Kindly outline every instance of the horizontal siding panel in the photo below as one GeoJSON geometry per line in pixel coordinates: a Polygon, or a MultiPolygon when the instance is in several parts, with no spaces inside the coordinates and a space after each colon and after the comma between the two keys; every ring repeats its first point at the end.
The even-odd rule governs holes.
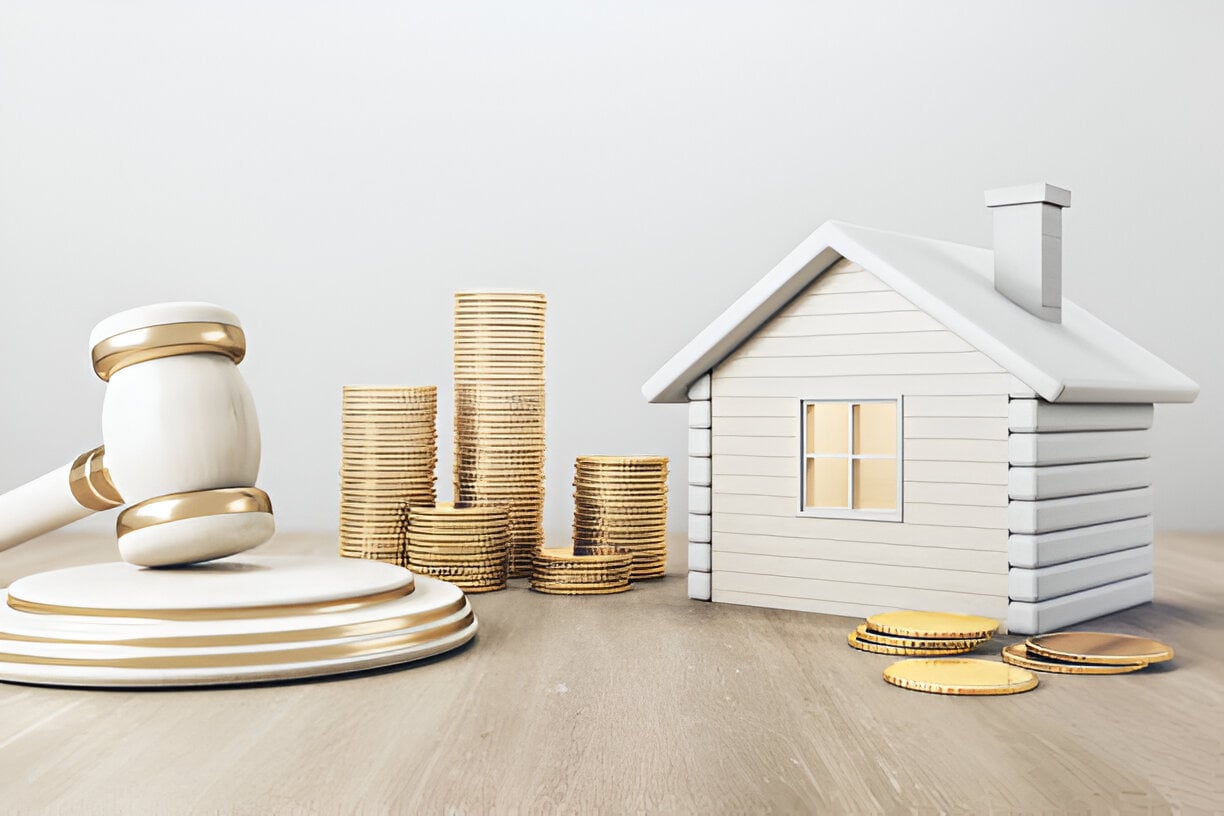
{"type": "Polygon", "coordinates": [[[1037,569],[1014,568],[1009,572],[1008,589],[1010,599],[1018,601],[1039,602],[1138,576],[1151,574],[1153,565],[1153,546],[1148,545],[1137,548],[1037,569]]]}
{"type": "Polygon", "coordinates": [[[995,484],[981,484],[950,482],[913,482],[906,480],[903,487],[905,501],[929,504],[963,505],[1006,508],[1009,498],[1007,486],[995,484]]]}
{"type": "Polygon", "coordinates": [[[904,421],[904,433],[906,439],[980,439],[1006,441],[1008,437],[1007,423],[1000,417],[912,417],[907,414],[904,421]]]}
{"type": "Polygon", "coordinates": [[[732,377],[726,376],[720,367],[715,373],[712,384],[716,402],[721,397],[790,397],[812,399],[846,399],[895,398],[900,395],[972,395],[1004,391],[1010,378],[1005,374],[943,374],[892,376],[874,376],[732,377]]]}
{"type": "Polygon", "coordinates": [[[906,458],[904,466],[904,477],[907,484],[914,482],[928,482],[932,483],[947,482],[967,483],[989,485],[1007,485],[1009,468],[1006,462],[923,461],[906,458]]]}
{"type": "Polygon", "coordinates": [[[795,437],[714,436],[711,441],[715,461],[724,455],[789,457],[797,461],[799,455],[798,444],[795,437]]]}
{"type": "Polygon", "coordinates": [[[819,357],[737,357],[720,366],[719,375],[723,377],[797,378],[804,377],[921,375],[1001,373],[1003,369],[978,351],[924,354],[912,353],[873,355],[854,355],[819,357]]]}
{"type": "Polygon", "coordinates": [[[908,545],[873,542],[851,542],[829,539],[759,535],[744,533],[720,533],[714,546],[716,553],[751,553],[788,558],[809,558],[830,561],[839,561],[898,566],[909,566],[1006,575],[1009,566],[1007,557],[1003,552],[962,549],[919,544],[908,545]]]}
{"type": "MultiPolygon", "coordinates": [[[[875,614],[891,611],[901,611],[904,607],[885,605],[872,605],[818,600],[725,590],[713,592],[713,600],[717,602],[792,611],[839,616],[861,620],[875,614]]],[[[985,603],[998,606],[996,602],[986,601],[979,596],[973,600],[975,605],[971,608],[955,610],[967,614],[976,614],[1004,621],[1004,612],[994,611],[978,605],[985,603]]]]}
{"type": "Polygon", "coordinates": [[[1154,410],[1151,404],[1055,404],[1040,400],[1017,399],[1012,401],[1009,407],[1009,423],[1011,430],[1018,432],[1062,432],[1112,430],[1145,430],[1152,426],[1154,410]]]}
{"type": "Polygon", "coordinates": [[[825,335],[806,337],[786,337],[758,336],[748,341],[735,352],[738,358],[772,357],[825,357],[829,356],[965,352],[975,352],[974,348],[951,332],[927,332],[920,332],[843,335],[825,335]]]}
{"type": "Polygon", "coordinates": [[[780,320],[800,316],[818,316],[909,311],[917,309],[912,303],[894,291],[887,289],[881,291],[842,293],[823,293],[818,289],[809,294],[800,296],[786,306],[776,319],[780,320]]]}
{"type": "Polygon", "coordinates": [[[938,396],[906,395],[904,403],[904,411],[906,418],[917,417],[936,417],[941,418],[964,417],[994,417],[1007,418],[1009,398],[1003,393],[996,395],[938,396]]]}
{"type": "MultiPolygon", "coordinates": [[[[825,273],[820,276],[809,291],[810,293],[831,294],[866,292],[891,291],[890,287],[873,274],[861,269],[857,270],[847,270],[834,274],[825,273]]],[[[808,294],[799,297],[807,297],[812,295],[808,294]]]]}
{"type": "Polygon", "coordinates": [[[1008,462],[1008,441],[986,440],[926,439],[905,440],[904,454],[906,461],[985,462],[1008,462]]]}
{"type": "Polygon", "coordinates": [[[1052,565],[1145,545],[1153,542],[1153,522],[1151,516],[1038,535],[1014,534],[1009,536],[1008,545],[1009,563],[1015,567],[1034,568],[1052,565]]]}
{"type": "Polygon", "coordinates": [[[714,551],[711,571],[841,582],[903,588],[974,594],[1006,594],[1008,590],[1008,575],[981,573],[920,567],[783,557],[751,553],[736,553],[714,551]]]}
{"type": "Polygon", "coordinates": [[[1022,501],[1014,500],[1009,503],[1008,522],[1011,532],[1022,534],[1039,534],[1147,516],[1153,512],[1153,490],[1149,487],[1138,489],[1064,498],[1035,501],[1022,501]]]}
{"type": "Polygon", "coordinates": [[[1009,494],[1012,498],[1022,500],[1038,500],[1116,491],[1152,485],[1151,459],[1134,459],[1120,461],[1037,467],[1010,467],[1008,474],[1009,494]]]}
{"type": "Polygon", "coordinates": [[[715,436],[771,437],[786,437],[798,440],[800,435],[799,400],[794,400],[790,403],[793,410],[791,415],[786,417],[718,417],[713,424],[713,432],[715,436]]]}
{"type": "Polygon", "coordinates": [[[1007,551],[1008,531],[1005,527],[998,529],[977,528],[859,520],[825,519],[796,515],[764,516],[753,513],[733,513],[721,508],[718,501],[714,503],[713,528],[716,540],[719,533],[741,533],[801,538],[806,537],[848,541],[885,543],[918,546],[930,546],[1003,552],[1007,551]]]}
{"type": "Polygon", "coordinates": [[[759,332],[757,336],[787,337],[792,336],[849,335],[882,333],[935,331],[946,332],[947,328],[922,311],[914,311],[831,315],[814,315],[787,317],[778,316],[759,332]]]}
{"type": "Polygon", "coordinates": [[[713,472],[716,480],[727,475],[752,476],[774,476],[778,477],[794,475],[800,466],[797,453],[784,456],[771,457],[738,455],[721,455],[713,459],[713,472]]]}
{"type": "Polygon", "coordinates": [[[712,404],[713,417],[798,417],[800,399],[793,397],[785,396],[783,397],[723,397],[715,399],[712,404]]]}
{"type": "Polygon", "coordinates": [[[1031,634],[1055,631],[1070,625],[1115,612],[1152,600],[1154,587],[1152,576],[1147,575],[1129,579],[1040,602],[1031,603],[1014,601],[1009,604],[1007,623],[1009,630],[1017,634],[1031,634]]]}
{"type": "Polygon", "coordinates": [[[799,491],[798,463],[794,462],[791,466],[792,476],[730,475],[720,475],[713,487],[714,494],[730,493],[728,494],[780,497],[789,499],[793,507],[797,506],[799,491]]]}
{"type": "Polygon", "coordinates": [[[964,527],[998,529],[1008,527],[1008,506],[991,507],[939,504],[929,504],[906,501],[904,509],[904,519],[908,522],[919,524],[953,527],[964,527]]]}
{"type": "Polygon", "coordinates": [[[714,589],[785,596],[838,602],[917,609],[933,609],[983,615],[996,618],[1006,614],[1007,599],[1005,594],[965,593],[829,581],[815,579],[759,575],[716,570],[712,574],[712,585],[714,589]]]}
{"type": "Polygon", "coordinates": [[[1150,456],[1150,439],[1147,431],[1102,431],[1094,432],[1038,433],[1011,433],[1009,440],[1009,461],[1013,466],[1041,466],[1145,458],[1150,456]]]}

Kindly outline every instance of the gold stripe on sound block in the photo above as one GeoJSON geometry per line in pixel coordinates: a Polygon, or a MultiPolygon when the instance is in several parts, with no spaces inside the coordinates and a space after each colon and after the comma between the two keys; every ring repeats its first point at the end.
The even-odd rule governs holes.
{"type": "Polygon", "coordinates": [[[1100,632],[1061,632],[1030,637],[1026,642],[1028,652],[1041,657],[1069,662],[1121,665],[1140,663],[1148,664],[1171,660],[1174,655],[1173,649],[1164,643],[1147,638],[1121,634],[1100,632]]]}
{"type": "Polygon", "coordinates": [[[1122,664],[1117,665],[1068,662],[1046,658],[1029,651],[1024,643],[1018,643],[1003,648],[1001,654],[1003,661],[1009,664],[1032,670],[1066,674],[1104,675],[1121,674],[1137,671],[1147,667],[1148,663],[1122,664]]]}
{"type": "Polygon", "coordinates": [[[165,495],[132,505],[120,513],[117,520],[117,536],[121,538],[125,535],[145,528],[186,519],[243,513],[273,513],[270,499],[264,491],[254,487],[223,488],[165,495]]]}
{"type": "Polygon", "coordinates": [[[930,611],[894,611],[870,616],[866,621],[868,628],[881,634],[932,639],[948,638],[963,639],[989,638],[997,631],[999,624],[996,620],[978,616],[930,611]]]}
{"type": "Polygon", "coordinates": [[[889,636],[883,636],[870,632],[865,625],[859,625],[856,630],[850,634],[850,645],[861,650],[885,654],[921,655],[926,654],[960,654],[968,652],[984,641],[980,640],[932,640],[912,639],[889,636]]]}
{"type": "Polygon", "coordinates": [[[246,350],[246,340],[243,330],[237,326],[212,322],[185,322],[146,327],[121,333],[105,339],[94,346],[91,353],[94,370],[102,380],[107,381],[119,370],[132,365],[166,357],[197,353],[212,353],[228,356],[236,365],[243,360],[246,350]]]}
{"type": "Polygon", "coordinates": [[[382,592],[305,604],[287,604],[223,608],[169,609],[102,609],[46,604],[21,599],[9,594],[7,602],[12,609],[25,613],[63,615],[86,617],[129,618],[171,620],[226,620],[331,613],[342,612],[403,597],[415,591],[414,583],[410,581],[406,585],[382,592]]]}
{"type": "Polygon", "coordinates": [[[1036,687],[1039,681],[1033,672],[1006,663],[967,658],[946,658],[940,659],[912,658],[892,664],[883,673],[883,679],[890,684],[910,690],[949,695],[1006,695],[1024,692],[1036,687]]]}

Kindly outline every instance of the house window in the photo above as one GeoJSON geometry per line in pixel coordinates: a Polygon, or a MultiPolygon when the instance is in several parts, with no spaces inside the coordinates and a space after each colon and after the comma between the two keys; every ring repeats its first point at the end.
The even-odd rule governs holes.
{"type": "Polygon", "coordinates": [[[899,400],[814,401],[802,402],[802,434],[801,513],[826,517],[901,520],[901,415],[899,400]]]}

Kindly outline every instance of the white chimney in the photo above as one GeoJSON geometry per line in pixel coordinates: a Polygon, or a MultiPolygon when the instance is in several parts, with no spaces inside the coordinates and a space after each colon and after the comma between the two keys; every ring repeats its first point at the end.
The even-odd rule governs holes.
{"type": "Polygon", "coordinates": [[[994,283],[996,290],[1034,315],[1050,322],[1061,323],[1062,285],[1062,247],[1061,210],[1070,206],[1070,191],[1049,184],[1039,183],[986,191],[985,204],[994,211],[994,283]]]}

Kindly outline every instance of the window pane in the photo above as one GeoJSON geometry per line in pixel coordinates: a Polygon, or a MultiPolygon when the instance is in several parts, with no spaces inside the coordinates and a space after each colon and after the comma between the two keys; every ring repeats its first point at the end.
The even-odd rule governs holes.
{"type": "Polygon", "coordinates": [[[848,439],[848,403],[813,403],[806,406],[806,425],[807,453],[834,454],[845,454],[849,452],[848,439]]]}
{"type": "Polygon", "coordinates": [[[806,486],[805,507],[840,508],[848,508],[848,478],[847,467],[850,460],[842,458],[807,459],[806,466],[806,486]]]}
{"type": "Polygon", "coordinates": [[[883,402],[881,403],[866,403],[854,405],[854,453],[859,454],[896,455],[896,413],[897,407],[895,402],[883,402]]]}
{"type": "Polygon", "coordinates": [[[869,459],[867,460],[854,460],[854,509],[896,510],[896,490],[897,468],[896,459],[869,459]]]}

